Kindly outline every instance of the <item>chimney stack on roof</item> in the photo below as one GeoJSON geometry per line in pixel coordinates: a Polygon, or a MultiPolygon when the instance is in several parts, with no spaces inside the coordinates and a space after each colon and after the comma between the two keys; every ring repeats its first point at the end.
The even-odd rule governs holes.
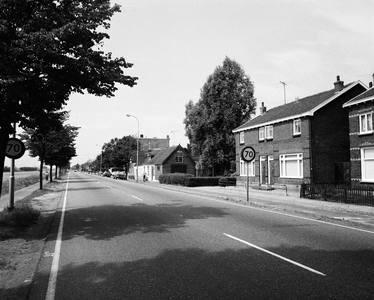
{"type": "Polygon", "coordinates": [[[337,79],[337,80],[334,84],[335,88],[335,92],[337,92],[341,91],[344,87],[344,81],[342,81],[341,82],[340,77],[338,74],[337,79]]]}
{"type": "Polygon", "coordinates": [[[266,111],[266,107],[264,106],[264,102],[262,102],[262,106],[260,108],[260,113],[261,115],[265,113],[266,111]]]}

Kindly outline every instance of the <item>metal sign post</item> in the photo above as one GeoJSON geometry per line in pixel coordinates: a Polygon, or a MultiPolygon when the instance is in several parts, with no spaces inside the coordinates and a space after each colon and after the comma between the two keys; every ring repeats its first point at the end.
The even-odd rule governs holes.
{"type": "Polygon", "coordinates": [[[246,162],[247,166],[247,202],[249,202],[249,163],[253,161],[255,158],[255,151],[253,147],[248,146],[241,148],[241,159],[246,162]]]}
{"type": "Polygon", "coordinates": [[[15,159],[22,157],[25,152],[25,147],[22,141],[16,138],[15,139],[16,133],[16,126],[14,123],[14,131],[13,138],[9,138],[6,150],[6,156],[11,159],[11,165],[10,186],[9,193],[10,197],[9,206],[9,210],[13,210],[14,208],[14,202],[15,182],[15,178],[14,174],[15,170],[15,159]]]}

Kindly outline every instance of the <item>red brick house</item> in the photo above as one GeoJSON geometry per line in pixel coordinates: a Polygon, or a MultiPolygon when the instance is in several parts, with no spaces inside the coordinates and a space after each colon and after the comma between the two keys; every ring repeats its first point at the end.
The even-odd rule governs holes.
{"type": "Polygon", "coordinates": [[[233,130],[236,142],[236,165],[238,182],[246,180],[248,172],[251,181],[266,186],[285,185],[298,188],[301,183],[328,183],[347,180],[344,176],[344,168],[350,162],[348,109],[343,109],[342,105],[368,89],[359,81],[346,85],[338,76],[333,89],[300,99],[271,109],[267,111],[263,102],[260,110],[261,114],[233,130]],[[256,152],[256,159],[248,165],[241,160],[239,150],[245,146],[252,146],[256,152]]]}
{"type": "Polygon", "coordinates": [[[357,96],[343,105],[343,108],[349,109],[350,147],[351,177],[351,184],[357,184],[374,185],[374,130],[373,126],[374,104],[374,92],[373,83],[370,83],[368,90],[357,96]]]}
{"type": "Polygon", "coordinates": [[[157,180],[161,174],[178,173],[184,173],[188,174],[195,175],[195,167],[196,163],[191,156],[187,150],[180,145],[159,150],[152,155],[139,166],[139,177],[143,176],[145,173],[149,181],[150,180],[157,180]]]}

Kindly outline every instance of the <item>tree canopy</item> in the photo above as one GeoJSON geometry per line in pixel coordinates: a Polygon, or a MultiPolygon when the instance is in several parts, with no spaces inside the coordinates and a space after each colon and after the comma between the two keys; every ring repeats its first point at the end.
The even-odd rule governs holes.
{"type": "Polygon", "coordinates": [[[125,74],[123,70],[133,66],[122,57],[113,58],[111,53],[106,53],[101,50],[103,42],[110,36],[104,31],[110,27],[110,20],[113,14],[120,11],[120,5],[110,6],[110,0],[56,0],[52,1],[40,0],[1,0],[0,5],[0,59],[1,63],[0,74],[0,169],[3,170],[7,142],[10,135],[13,131],[13,123],[18,122],[22,128],[28,127],[33,128],[39,124],[50,113],[61,109],[73,92],[81,93],[86,92],[99,96],[111,97],[117,89],[116,84],[123,84],[131,87],[135,85],[137,78],[125,74]]]}
{"type": "Polygon", "coordinates": [[[201,91],[199,100],[195,105],[191,100],[187,103],[184,122],[185,126],[186,134],[190,141],[191,154],[196,157],[207,173],[215,175],[221,175],[233,172],[235,167],[235,141],[232,130],[248,120],[255,111],[256,107],[256,100],[254,97],[254,86],[249,77],[238,63],[226,56],[222,66],[218,66],[213,73],[208,78],[201,91]]]}

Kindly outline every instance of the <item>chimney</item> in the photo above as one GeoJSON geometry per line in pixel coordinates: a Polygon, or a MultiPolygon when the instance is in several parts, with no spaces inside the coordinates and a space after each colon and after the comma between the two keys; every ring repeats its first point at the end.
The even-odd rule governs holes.
{"type": "Polygon", "coordinates": [[[369,82],[369,88],[372,88],[373,86],[373,82],[369,82]]]}
{"type": "Polygon", "coordinates": [[[335,88],[335,92],[337,92],[341,91],[344,87],[344,81],[342,81],[341,82],[340,77],[338,74],[337,79],[337,80],[334,84],[335,88]]]}
{"type": "Polygon", "coordinates": [[[265,113],[266,111],[266,107],[264,106],[264,102],[262,102],[262,106],[260,108],[260,113],[261,115],[265,113]]]}

